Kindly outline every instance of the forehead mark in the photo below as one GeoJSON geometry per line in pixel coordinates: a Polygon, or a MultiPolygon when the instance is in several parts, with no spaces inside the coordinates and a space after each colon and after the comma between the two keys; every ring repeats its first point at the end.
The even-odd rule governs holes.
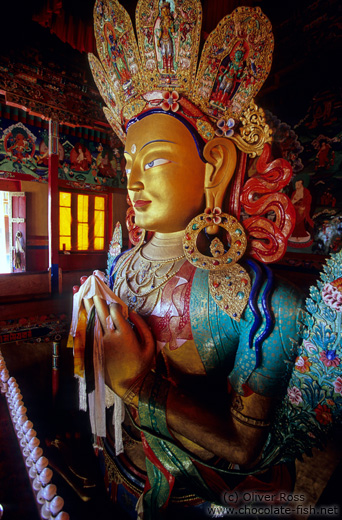
{"type": "Polygon", "coordinates": [[[131,149],[131,153],[134,154],[136,153],[136,145],[134,144],[132,144],[131,149]]]}

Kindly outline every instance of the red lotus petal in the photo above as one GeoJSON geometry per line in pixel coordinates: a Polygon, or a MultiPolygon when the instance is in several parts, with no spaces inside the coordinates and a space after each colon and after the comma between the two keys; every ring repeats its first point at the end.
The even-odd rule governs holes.
{"type": "Polygon", "coordinates": [[[174,102],[171,107],[171,109],[173,112],[177,112],[179,108],[179,104],[176,102],[174,102]]]}

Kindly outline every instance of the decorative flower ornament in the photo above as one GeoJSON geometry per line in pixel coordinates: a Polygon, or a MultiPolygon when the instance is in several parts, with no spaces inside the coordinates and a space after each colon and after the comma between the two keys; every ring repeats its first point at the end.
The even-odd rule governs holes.
{"type": "Polygon", "coordinates": [[[323,362],[326,367],[336,367],[340,364],[340,360],[338,356],[337,358],[336,351],[334,350],[328,350],[326,351],[322,351],[320,354],[320,360],[323,362]]]}
{"type": "Polygon", "coordinates": [[[302,373],[302,374],[308,372],[310,369],[310,367],[312,364],[309,360],[307,356],[303,355],[302,355],[298,357],[295,363],[295,369],[302,373]]]}
{"type": "Polygon", "coordinates": [[[222,211],[219,207],[215,207],[213,210],[210,208],[206,208],[204,213],[208,215],[206,219],[208,223],[212,223],[217,225],[221,223],[222,220],[220,214],[221,216],[222,211]]]}
{"type": "Polygon", "coordinates": [[[307,340],[303,340],[303,344],[307,351],[308,352],[311,354],[316,351],[317,351],[317,347],[311,342],[307,340]]]}
{"type": "Polygon", "coordinates": [[[179,108],[179,103],[177,102],[179,98],[179,94],[175,91],[169,92],[170,91],[166,91],[162,93],[163,101],[161,105],[162,109],[166,111],[170,109],[174,112],[177,112],[179,108]]]}
{"type": "Polygon", "coordinates": [[[338,312],[342,312],[342,276],[325,285],[322,291],[322,296],[324,303],[334,310],[338,312]]]}
{"type": "Polygon", "coordinates": [[[289,387],[287,391],[289,399],[293,404],[298,405],[303,402],[303,398],[302,393],[297,387],[293,386],[292,388],[289,387]]]}
{"type": "Polygon", "coordinates": [[[324,425],[326,425],[332,422],[332,416],[330,408],[325,404],[321,405],[320,403],[315,409],[316,418],[318,422],[324,425]]]}
{"type": "Polygon", "coordinates": [[[340,394],[342,395],[342,379],[339,375],[336,380],[333,383],[335,393],[340,394]]]}
{"type": "Polygon", "coordinates": [[[226,122],[226,120],[222,118],[218,120],[217,125],[216,135],[220,137],[231,137],[234,133],[233,127],[235,126],[235,122],[233,118],[229,118],[226,122]]]}

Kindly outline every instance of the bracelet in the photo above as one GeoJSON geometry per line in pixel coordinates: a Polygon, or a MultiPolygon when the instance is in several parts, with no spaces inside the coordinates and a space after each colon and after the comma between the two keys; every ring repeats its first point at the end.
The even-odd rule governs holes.
{"type": "Polygon", "coordinates": [[[243,414],[239,411],[232,407],[230,407],[230,411],[231,413],[235,418],[237,420],[241,423],[252,427],[259,428],[265,428],[269,427],[271,423],[270,422],[259,419],[257,419],[247,416],[243,414]]]}
{"type": "MultiPolygon", "coordinates": [[[[148,377],[149,371],[146,374],[146,372],[138,377],[128,389],[123,396],[122,399],[126,405],[131,406],[133,403],[134,398],[139,395],[140,389],[142,385],[144,380],[148,377]]],[[[136,409],[138,407],[134,405],[133,405],[136,409]]]]}

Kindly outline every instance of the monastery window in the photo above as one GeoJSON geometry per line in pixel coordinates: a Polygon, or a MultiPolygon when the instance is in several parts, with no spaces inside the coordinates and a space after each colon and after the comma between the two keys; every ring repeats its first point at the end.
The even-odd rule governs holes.
{"type": "Polygon", "coordinates": [[[106,214],[106,196],[84,193],[80,193],[65,191],[60,191],[59,196],[59,249],[62,251],[80,252],[85,251],[103,251],[105,248],[106,214]]]}

